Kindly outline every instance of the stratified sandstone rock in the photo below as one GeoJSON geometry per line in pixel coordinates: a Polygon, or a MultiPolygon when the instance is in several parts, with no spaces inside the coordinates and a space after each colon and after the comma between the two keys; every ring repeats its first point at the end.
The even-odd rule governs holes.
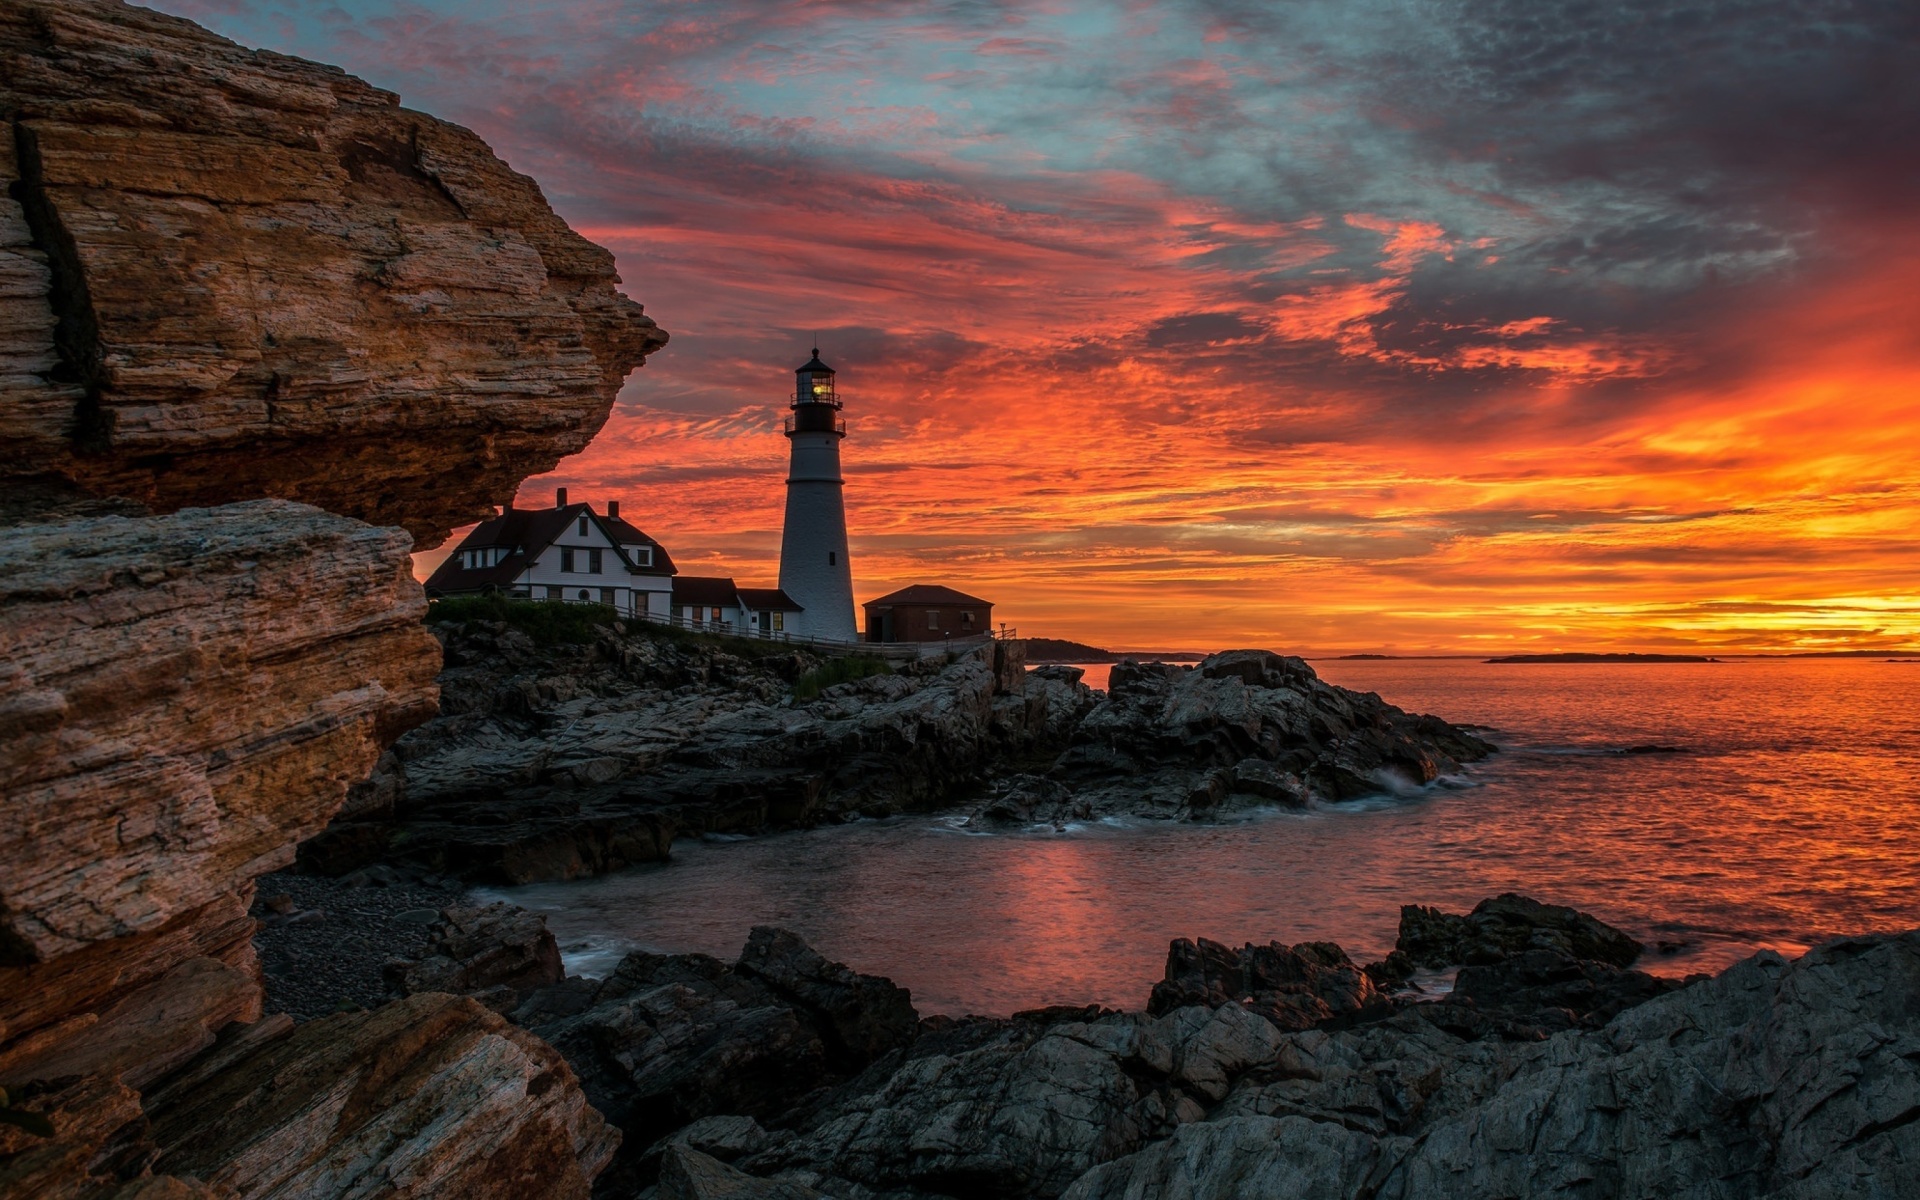
{"type": "Polygon", "coordinates": [[[296,499],[383,525],[403,525],[425,546],[510,499],[520,480],[583,448],[603,423],[624,376],[667,338],[619,291],[611,255],[572,232],[549,208],[535,182],[508,169],[471,132],[399,106],[396,97],[333,68],[235,45],[186,21],[109,0],[14,0],[0,10],[0,184],[0,475],[55,474],[94,493],[132,496],[161,510],[263,496],[296,499]]]}
{"type": "Polygon", "coordinates": [[[9,1097],[18,1108],[45,1117],[56,1130],[50,1139],[8,1124],[0,1124],[0,1196],[50,1200],[234,1200],[234,1192],[223,1187],[210,1187],[197,1180],[152,1175],[149,1168],[160,1151],[152,1141],[139,1094],[118,1080],[90,1074],[30,1085],[9,1097]]]}
{"type": "Polygon", "coordinates": [[[318,831],[389,740],[433,711],[435,645],[418,622],[424,602],[407,569],[407,537],[278,500],[147,519],[99,518],[11,531],[0,545],[0,654],[7,696],[0,704],[0,772],[9,787],[0,826],[0,1078],[126,1069],[131,1080],[150,1078],[205,1044],[222,1023],[259,1014],[247,905],[255,875],[291,861],[294,843],[318,831]]]}
{"type": "Polygon", "coordinates": [[[616,1151],[620,1136],[587,1106],[565,1061],[550,1047],[466,998],[427,993],[369,1011],[318,1019],[259,1045],[206,1077],[165,1091],[152,1105],[153,1138],[162,1151],[155,1170],[204,1179],[250,1198],[361,1196],[511,1200],[532,1196],[587,1200],[593,1178],[616,1151]]]}

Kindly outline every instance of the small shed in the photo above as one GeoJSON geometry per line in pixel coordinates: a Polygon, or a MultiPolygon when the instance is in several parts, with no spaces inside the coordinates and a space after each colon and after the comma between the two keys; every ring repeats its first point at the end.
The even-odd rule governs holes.
{"type": "Polygon", "coordinates": [[[945,586],[920,584],[907,587],[865,603],[865,641],[878,643],[935,642],[988,636],[992,629],[992,603],[945,586]]]}

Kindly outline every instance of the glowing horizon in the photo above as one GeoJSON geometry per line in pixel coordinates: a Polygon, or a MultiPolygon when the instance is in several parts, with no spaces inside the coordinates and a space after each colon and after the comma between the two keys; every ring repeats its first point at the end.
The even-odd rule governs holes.
{"type": "Polygon", "coordinates": [[[1251,645],[1318,653],[1905,650],[1920,643],[1920,218],[1920,104],[1915,30],[1898,5],[1734,4],[1707,17],[1640,3],[1538,17],[1518,0],[1426,6],[1414,22],[1395,4],[953,4],[499,4],[176,0],[162,5],[242,41],[338,64],[482,135],[584,234],[615,252],[629,291],[675,339],[629,382],[607,427],[587,451],[523,486],[521,504],[613,498],[689,572],[770,584],[777,573],[786,392],[816,333],[846,396],[848,497],[857,596],[935,581],[983,596],[1020,632],[1135,650],[1251,645]]]}

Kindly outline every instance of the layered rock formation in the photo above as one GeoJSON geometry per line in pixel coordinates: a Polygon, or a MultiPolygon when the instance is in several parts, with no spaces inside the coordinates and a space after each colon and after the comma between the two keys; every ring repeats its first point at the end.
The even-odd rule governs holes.
{"type": "Polygon", "coordinates": [[[394,97],[330,68],[236,46],[187,22],[107,0],[18,0],[0,11],[0,525],[0,1000],[0,1087],[54,1122],[54,1138],[0,1125],[0,1191],[47,1196],[310,1195],[346,1178],[408,1180],[398,1194],[526,1195],[531,1177],[581,1197],[614,1144],[553,1052],[469,1002],[424,996],[308,1034],[262,1014],[249,905],[255,880],[322,828],[393,738],[434,711],[440,648],[424,630],[408,551],[509,498],[520,479],[584,445],[605,418],[622,378],[665,338],[616,288],[610,256],[570,232],[538,194],[466,131],[399,108],[394,97]]]}
{"type": "Polygon", "coordinates": [[[396,97],[333,68],[237,46],[186,21],[108,0],[18,0],[0,11],[0,168],[7,190],[0,209],[0,473],[54,477],[91,493],[129,496],[161,510],[263,495],[304,501],[343,515],[408,529],[423,547],[510,499],[520,480],[583,448],[604,421],[622,379],[666,337],[619,291],[611,255],[572,232],[550,209],[533,181],[506,168],[473,133],[400,106],[396,97]]]}
{"type": "Polygon", "coordinates": [[[291,861],[295,844],[317,832],[394,736],[434,711],[435,645],[418,623],[425,604],[407,566],[408,537],[283,501],[259,501],[150,519],[105,517],[11,530],[0,546],[0,658],[7,676],[0,768],[9,785],[0,820],[0,946],[0,1079],[117,1071],[137,1086],[201,1049],[223,1023],[259,1015],[248,905],[254,876],[291,861]]]}
{"type": "MultiPolygon", "coordinates": [[[[1150,1013],[1049,1009],[1003,1019],[935,1018],[904,1026],[905,996],[839,967],[813,965],[811,993],[757,985],[754,964],[776,943],[788,961],[809,958],[788,937],[763,929],[733,967],[696,956],[635,956],[602,986],[573,981],[532,998],[518,1016],[551,1031],[613,1108],[625,1105],[631,1136],[617,1192],[656,1176],[662,1197],[951,1196],[1130,1198],[1561,1196],[1900,1196],[1920,1139],[1920,933],[1833,942],[1790,964],[1771,952],[1682,987],[1666,982],[1603,1022],[1570,1011],[1557,1023],[1548,997],[1525,1020],[1464,1030],[1456,1017],[1477,1002],[1454,994],[1434,1004],[1382,993],[1333,946],[1291,947],[1332,1016],[1306,1025],[1296,1007],[1247,1004],[1281,955],[1220,957],[1196,992],[1192,945],[1176,944],[1150,1013]],[[825,1011],[856,1029],[887,1031],[836,1069],[827,1065],[825,1011]],[[642,1152],[641,1137],[680,1124],[642,1152]]],[[[1499,961],[1552,953],[1567,911],[1504,896],[1502,925],[1538,933],[1499,961]]],[[[1411,911],[1401,941],[1417,945],[1434,913],[1411,911]]],[[[1586,916],[1578,920],[1607,945],[1628,939],[1586,916]]]]}
{"type": "Polygon", "coordinates": [[[977,791],[996,766],[1057,752],[1094,698],[1087,688],[1062,678],[1025,673],[1004,644],[831,687],[811,701],[793,701],[793,683],[820,660],[771,643],[723,646],[645,627],[606,626],[585,645],[537,645],[527,633],[500,621],[436,624],[447,649],[442,716],[402,738],[333,829],[302,853],[314,870],[335,874],[383,856],[485,882],[519,883],[597,874],[630,863],[665,859],[675,834],[760,829],[935,807],[977,791]]]}

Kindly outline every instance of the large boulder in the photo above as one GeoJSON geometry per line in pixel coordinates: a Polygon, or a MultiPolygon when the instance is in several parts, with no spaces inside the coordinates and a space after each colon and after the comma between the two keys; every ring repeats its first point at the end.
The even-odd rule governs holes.
{"type": "Polygon", "coordinates": [[[388,963],[384,975],[394,991],[403,996],[432,992],[475,995],[490,1007],[507,1012],[517,1007],[523,993],[558,984],[566,975],[557,944],[543,917],[501,902],[480,908],[456,907],[443,910],[430,928],[427,951],[420,959],[388,963]]]}
{"type": "Polygon", "coordinates": [[[11,129],[0,151],[0,276],[9,280],[0,309],[9,337],[0,341],[0,477],[57,478],[93,494],[128,496],[161,511],[273,495],[378,524],[404,526],[424,546],[511,499],[520,480],[583,448],[604,422],[623,378],[667,338],[617,287],[612,256],[566,227],[531,179],[511,171],[472,132],[400,106],[397,97],[335,68],[238,46],[184,20],[109,0],[14,0],[0,14],[0,109],[11,129]]]}
{"type": "Polygon", "coordinates": [[[1386,1003],[1370,977],[1335,943],[1302,943],[1289,947],[1276,942],[1263,946],[1248,944],[1238,951],[1205,938],[1195,941],[1182,938],[1171,942],[1165,977],[1154,986],[1146,1010],[1156,1016],[1187,1005],[1242,1005],[1285,1030],[1307,1029],[1338,1016],[1358,1014],[1386,1003]]]}
{"type": "Polygon", "coordinates": [[[705,955],[629,954],[604,981],[572,980],[529,996],[513,1016],[567,1054],[595,1106],[624,1131],[634,1152],[620,1178],[645,1172],[638,1151],[692,1121],[719,1115],[771,1118],[785,1114],[907,1044],[918,1032],[918,1019],[905,989],[825,960],[791,932],[756,927],[737,964],[727,964],[705,955]]]}
{"type": "Polygon", "coordinates": [[[1465,917],[1417,905],[1403,906],[1396,949],[1418,966],[1433,967],[1495,963],[1526,950],[1540,949],[1579,959],[1629,968],[1645,950],[1633,937],[1589,915],[1567,907],[1545,904],[1517,894],[1507,893],[1482,901],[1465,917]]]}
{"type": "Polygon", "coordinates": [[[369,1195],[513,1200],[530,1195],[587,1200],[593,1179],[617,1150],[620,1137],[585,1102],[566,1061],[549,1046],[466,998],[426,993],[367,1012],[329,1016],[253,1044],[202,1069],[158,1088],[148,1102],[161,1172],[199,1178],[250,1197],[369,1195]]]}

